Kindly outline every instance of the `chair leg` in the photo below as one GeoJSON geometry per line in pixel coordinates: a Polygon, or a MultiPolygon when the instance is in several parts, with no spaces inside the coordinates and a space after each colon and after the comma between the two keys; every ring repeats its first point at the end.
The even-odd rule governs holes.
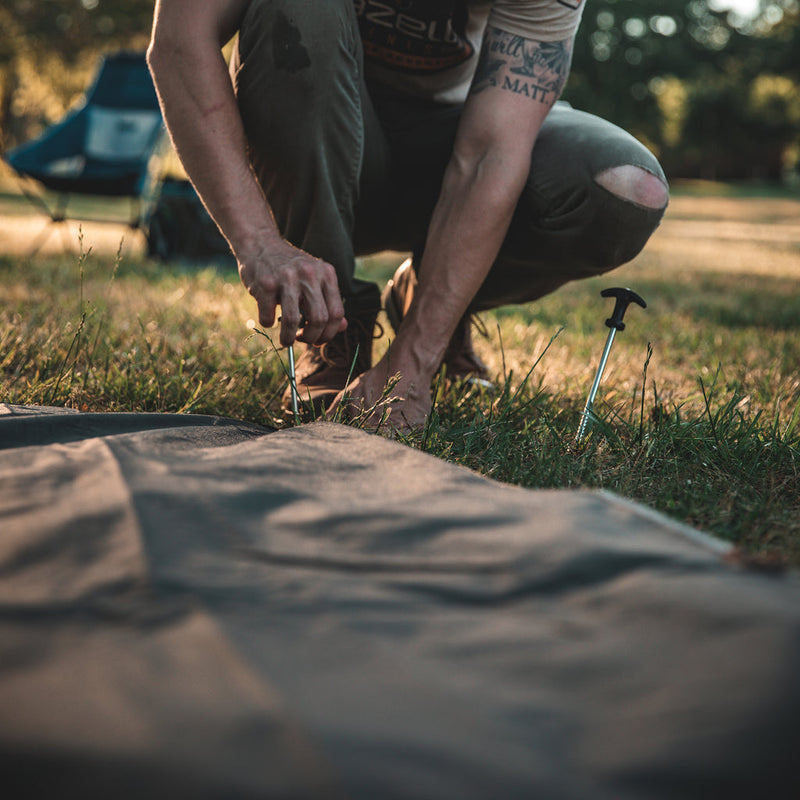
{"type": "Polygon", "coordinates": [[[51,219],[45,225],[42,230],[34,240],[34,242],[30,249],[26,254],[25,258],[30,259],[37,255],[56,228],[59,230],[62,238],[62,246],[65,251],[69,253],[74,253],[74,248],[73,243],[70,238],[66,219],[51,219]]]}
{"type": "Polygon", "coordinates": [[[22,189],[23,193],[30,202],[44,211],[50,219],[34,240],[30,249],[26,254],[26,259],[30,259],[37,255],[57,226],[60,230],[65,251],[73,252],[72,243],[69,238],[67,224],[66,209],[69,197],[68,193],[60,193],[54,207],[48,206],[44,198],[31,192],[23,185],[22,189]]]}
{"type": "Polygon", "coordinates": [[[66,219],[54,223],[60,228],[62,240],[62,245],[65,251],[71,253],[75,252],[74,246],[69,234],[69,227],[66,219]]]}
{"type": "Polygon", "coordinates": [[[56,204],[54,208],[50,213],[51,218],[54,223],[64,222],[66,219],[66,210],[68,202],[68,194],[62,192],[58,196],[56,204]]]}
{"type": "Polygon", "coordinates": [[[30,259],[37,255],[40,250],[50,236],[53,231],[53,227],[56,223],[52,220],[50,220],[45,225],[41,232],[36,238],[30,249],[26,254],[25,258],[30,259]]]}

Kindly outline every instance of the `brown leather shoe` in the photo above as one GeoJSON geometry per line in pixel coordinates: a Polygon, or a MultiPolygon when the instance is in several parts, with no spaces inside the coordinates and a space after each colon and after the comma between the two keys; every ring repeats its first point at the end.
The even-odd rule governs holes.
{"type": "MultiPolygon", "coordinates": [[[[345,388],[346,384],[371,367],[372,355],[372,346],[378,311],[376,307],[374,310],[349,317],[347,329],[322,346],[304,345],[304,350],[295,363],[295,373],[300,417],[305,421],[322,415],[330,406],[337,395],[345,388]]],[[[282,398],[282,408],[290,417],[292,413],[291,386],[287,386],[282,398]]]]}
{"type": "MultiPolygon", "coordinates": [[[[477,323],[477,319],[470,314],[465,314],[459,322],[452,336],[442,360],[446,370],[447,377],[454,380],[462,380],[479,383],[487,387],[493,386],[487,367],[474,350],[472,345],[471,328],[473,323],[477,323]]],[[[417,280],[412,258],[408,258],[399,266],[394,275],[388,282],[382,296],[384,308],[393,329],[397,331],[403,318],[407,313],[417,286],[417,280]]]]}

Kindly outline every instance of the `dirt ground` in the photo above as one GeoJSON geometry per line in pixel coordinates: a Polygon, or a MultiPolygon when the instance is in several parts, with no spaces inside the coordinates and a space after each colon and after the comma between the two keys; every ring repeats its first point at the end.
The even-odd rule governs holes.
{"type": "Polygon", "coordinates": [[[123,255],[145,255],[146,244],[143,232],[132,230],[123,224],[70,221],[53,225],[44,215],[0,215],[0,254],[23,258],[31,254],[37,245],[41,244],[38,250],[38,255],[52,255],[60,253],[73,253],[77,255],[81,252],[81,235],[84,252],[91,248],[93,253],[113,255],[119,250],[121,242],[123,255]]]}

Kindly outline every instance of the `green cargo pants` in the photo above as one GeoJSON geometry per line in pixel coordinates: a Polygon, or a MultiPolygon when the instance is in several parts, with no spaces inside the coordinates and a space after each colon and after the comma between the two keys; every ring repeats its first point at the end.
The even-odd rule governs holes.
{"type": "MultiPolygon", "coordinates": [[[[230,68],[247,135],[252,163],[284,236],[295,245],[335,266],[348,313],[376,302],[378,287],[354,278],[355,256],[385,250],[420,252],[452,147],[461,107],[403,95],[364,80],[362,47],[352,0],[252,0],[244,18],[230,68]]],[[[659,223],[663,212],[626,201],[599,185],[593,177],[613,166],[634,165],[666,181],[656,158],[629,134],[605,120],[558,103],[548,116],[533,149],[531,171],[504,244],[471,309],[476,310],[535,300],[571,280],[601,274],[636,257],[659,223]]]]}

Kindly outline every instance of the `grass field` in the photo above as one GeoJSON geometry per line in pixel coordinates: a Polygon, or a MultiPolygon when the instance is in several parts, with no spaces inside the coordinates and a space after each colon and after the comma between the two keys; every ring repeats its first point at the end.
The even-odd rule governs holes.
{"type": "MultiPolygon", "coordinates": [[[[765,563],[800,563],[800,199],[789,194],[756,196],[695,184],[676,190],[667,218],[642,255],[611,275],[567,286],[536,304],[482,315],[489,336],[476,345],[498,378],[495,394],[441,386],[428,428],[407,443],[501,480],[532,487],[604,487],[736,543],[765,563]],[[648,300],[648,309],[630,308],[625,332],[618,334],[595,406],[600,420],[580,446],[574,440],[579,419],[605,340],[612,301],[599,298],[601,288],[628,285],[648,300]]],[[[82,254],[59,252],[58,236],[33,260],[20,255],[36,221],[16,209],[0,218],[0,328],[3,402],[64,405],[87,410],[211,413],[274,425],[285,378],[282,364],[268,339],[254,328],[254,306],[232,270],[155,263],[144,258],[130,236],[117,257],[120,229],[84,228],[82,254]]],[[[361,263],[362,272],[382,282],[405,254],[385,254],[361,263]]]]}

